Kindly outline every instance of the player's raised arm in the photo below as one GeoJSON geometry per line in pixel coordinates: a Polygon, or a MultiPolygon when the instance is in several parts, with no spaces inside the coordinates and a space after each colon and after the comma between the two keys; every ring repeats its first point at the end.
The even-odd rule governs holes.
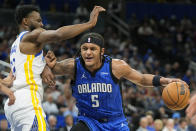
{"type": "Polygon", "coordinates": [[[55,30],[44,31],[41,33],[40,34],[37,40],[38,43],[48,43],[58,41],[64,40],[74,37],[79,34],[95,26],[97,22],[98,16],[100,12],[105,11],[105,9],[103,7],[99,6],[95,6],[92,12],[91,12],[89,21],[86,23],[73,25],[60,27],[59,29],[55,30]]]}
{"type": "Polygon", "coordinates": [[[176,81],[182,81],[179,79],[174,79],[166,78],[150,74],[143,74],[132,68],[128,65],[125,61],[117,59],[113,59],[112,61],[112,65],[113,73],[118,79],[123,78],[124,78],[138,85],[146,87],[160,86],[164,86],[168,84],[169,83],[176,81]]]}

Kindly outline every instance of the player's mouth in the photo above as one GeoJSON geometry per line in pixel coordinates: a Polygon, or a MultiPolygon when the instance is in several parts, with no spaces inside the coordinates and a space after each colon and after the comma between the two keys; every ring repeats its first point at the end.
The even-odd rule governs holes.
{"type": "Polygon", "coordinates": [[[88,62],[92,61],[93,57],[87,57],[85,58],[86,62],[88,62]]]}

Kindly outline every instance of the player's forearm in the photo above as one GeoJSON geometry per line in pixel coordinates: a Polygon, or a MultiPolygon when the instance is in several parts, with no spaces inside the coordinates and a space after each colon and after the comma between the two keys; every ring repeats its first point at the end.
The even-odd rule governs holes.
{"type": "Polygon", "coordinates": [[[157,87],[156,86],[158,87],[159,86],[166,86],[168,83],[168,79],[164,77],[154,75],[150,74],[143,74],[143,78],[142,82],[141,82],[143,86],[157,87]]]}
{"type": "Polygon", "coordinates": [[[63,69],[61,65],[61,62],[56,62],[55,66],[52,68],[52,73],[56,75],[63,75],[64,74],[63,69]]]}
{"type": "Polygon", "coordinates": [[[141,79],[139,83],[139,85],[143,86],[144,87],[153,87],[153,83],[152,82],[154,75],[148,74],[143,74],[141,79]]]}
{"type": "Polygon", "coordinates": [[[72,38],[87,30],[93,27],[93,25],[91,23],[87,22],[87,23],[72,25],[68,26],[64,26],[58,29],[57,28],[57,32],[60,36],[60,40],[65,40],[71,38],[72,38]]]}

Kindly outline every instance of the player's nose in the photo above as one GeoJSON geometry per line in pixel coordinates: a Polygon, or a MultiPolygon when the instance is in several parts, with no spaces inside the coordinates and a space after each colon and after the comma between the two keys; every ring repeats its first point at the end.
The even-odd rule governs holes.
{"type": "Polygon", "coordinates": [[[40,27],[43,27],[44,26],[42,22],[40,22],[40,27]]]}
{"type": "Polygon", "coordinates": [[[91,50],[89,48],[86,53],[89,54],[91,54],[91,50]]]}

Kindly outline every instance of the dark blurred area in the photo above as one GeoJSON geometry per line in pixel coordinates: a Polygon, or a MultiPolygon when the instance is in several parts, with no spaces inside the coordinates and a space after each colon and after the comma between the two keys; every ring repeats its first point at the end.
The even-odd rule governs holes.
{"type": "MultiPolygon", "coordinates": [[[[179,78],[185,80],[189,85],[192,92],[196,87],[196,19],[194,12],[196,12],[196,1],[190,0],[174,0],[170,1],[164,0],[106,0],[102,1],[96,0],[92,1],[88,0],[16,0],[0,0],[0,60],[4,61],[9,63],[9,56],[10,48],[18,33],[16,25],[14,21],[14,9],[21,4],[34,4],[40,6],[42,18],[46,29],[56,29],[61,26],[82,23],[88,21],[89,15],[94,5],[100,5],[107,9],[107,12],[100,15],[97,26],[89,31],[97,32],[103,35],[105,39],[105,43],[106,53],[114,58],[124,59],[131,67],[143,73],[149,73],[159,75],[166,77],[179,78]]],[[[196,123],[190,121],[185,119],[185,109],[181,111],[173,111],[167,108],[161,98],[161,91],[157,88],[145,88],[137,86],[130,82],[122,79],[122,95],[125,109],[125,113],[129,122],[130,129],[134,131],[141,127],[149,131],[154,131],[157,123],[162,123],[162,129],[167,127],[168,123],[172,124],[174,129],[181,128],[181,121],[185,122],[187,131],[191,131],[195,130],[196,123]]],[[[70,84],[70,80],[65,77],[56,77],[57,85],[55,88],[50,88],[45,85],[45,89],[43,107],[46,113],[51,129],[63,131],[67,124],[72,124],[76,121],[78,111],[75,105],[75,100],[71,95],[70,84]]],[[[82,34],[72,39],[45,46],[45,53],[49,50],[53,51],[59,60],[75,56],[80,46],[78,41],[82,34]]],[[[4,120],[3,109],[3,105],[7,96],[0,95],[0,110],[2,114],[0,119],[4,120]]],[[[0,65],[0,70],[9,72],[5,67],[0,65]]],[[[1,72],[1,78],[5,77],[5,73],[1,72]]]]}

